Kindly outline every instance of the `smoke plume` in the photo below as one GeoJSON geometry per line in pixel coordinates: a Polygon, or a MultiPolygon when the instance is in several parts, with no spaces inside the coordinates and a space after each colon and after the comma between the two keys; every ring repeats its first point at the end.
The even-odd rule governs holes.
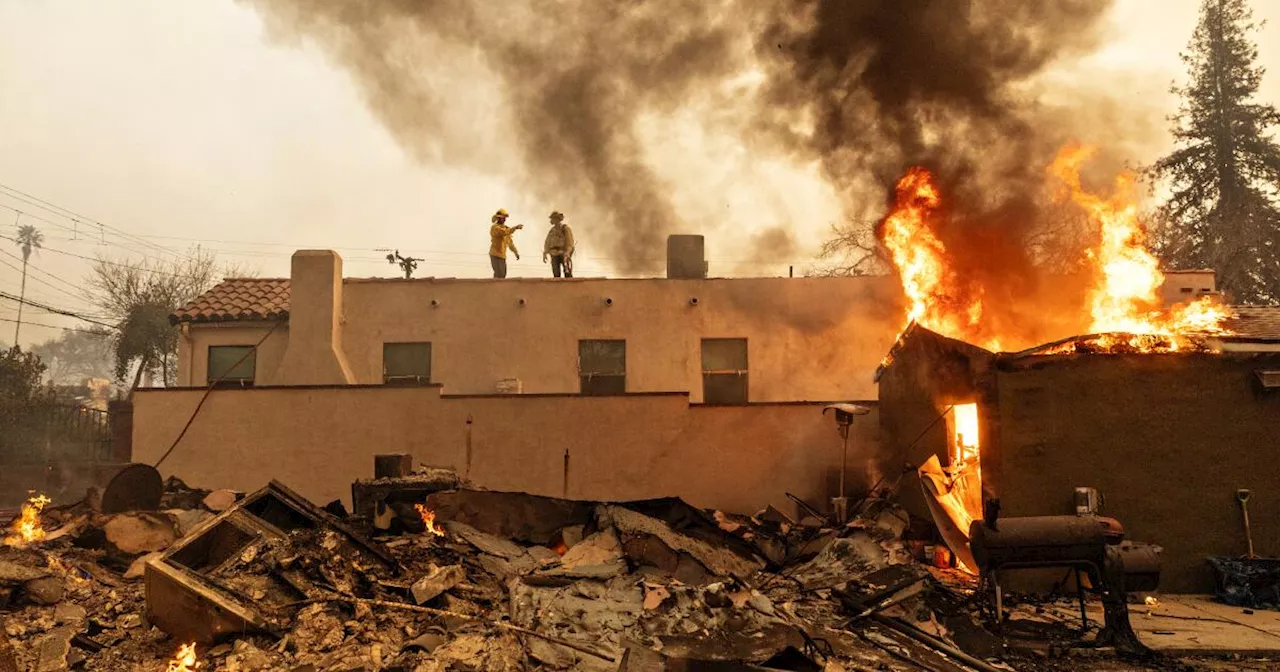
{"type": "MultiPolygon", "coordinates": [[[[673,188],[655,171],[638,126],[696,105],[717,129],[730,129],[748,151],[784,156],[799,164],[818,163],[852,219],[870,216],[884,208],[884,192],[909,164],[929,164],[955,194],[957,222],[1022,228],[1035,219],[1039,175],[1066,130],[1035,104],[1033,79],[1061,58],[1088,50],[1109,0],[652,0],[645,2],[519,0],[485,3],[475,0],[245,0],[259,9],[274,37],[313,40],[352,75],[374,112],[407,151],[424,163],[441,162],[518,176],[526,192],[586,221],[622,273],[647,272],[659,265],[667,233],[724,231],[732,223],[691,220],[673,205],[673,188]]],[[[764,259],[771,244],[795,245],[785,231],[746,240],[745,256],[764,259]]],[[[1016,239],[1007,252],[1018,258],[1016,239]]]]}

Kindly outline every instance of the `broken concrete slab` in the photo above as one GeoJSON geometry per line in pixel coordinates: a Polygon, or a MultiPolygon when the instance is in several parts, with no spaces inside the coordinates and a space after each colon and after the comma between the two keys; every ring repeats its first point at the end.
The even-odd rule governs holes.
{"type": "MultiPolygon", "coordinates": [[[[671,550],[686,553],[705,567],[710,573],[721,576],[747,577],[763,568],[766,564],[752,553],[734,549],[735,544],[716,545],[673,529],[666,522],[632,510],[622,505],[604,505],[598,508],[597,515],[601,525],[613,525],[625,538],[632,535],[650,535],[658,539],[671,550]]],[[[732,539],[715,528],[723,536],[732,539]]]]}
{"type": "Polygon", "coordinates": [[[516,557],[510,560],[495,555],[483,554],[477,560],[485,570],[504,581],[516,577],[522,576],[534,571],[538,566],[531,556],[526,555],[516,557]]]}
{"type": "Polygon", "coordinates": [[[623,556],[620,542],[616,533],[611,527],[606,529],[582,540],[566,551],[560,560],[562,567],[569,569],[587,565],[606,565],[615,564],[621,561],[623,556]]]}
{"type": "Polygon", "coordinates": [[[118,551],[127,555],[134,555],[163,550],[168,547],[179,537],[171,519],[162,514],[137,512],[115,515],[103,527],[107,542],[118,551]]]}
{"type": "Polygon", "coordinates": [[[561,543],[566,550],[581,542],[585,536],[586,525],[571,525],[560,530],[560,539],[561,543]]]}
{"type": "Polygon", "coordinates": [[[239,499],[240,493],[232,490],[224,489],[211,491],[202,501],[203,506],[209,510],[215,512],[222,512],[228,509],[236,503],[239,499]]]}
{"type": "Polygon", "coordinates": [[[76,629],[72,627],[62,627],[53,629],[37,640],[35,646],[37,663],[32,672],[64,672],[69,668],[68,657],[71,651],[71,641],[76,633],[76,629]]]}
{"type": "Polygon", "coordinates": [[[28,600],[39,605],[52,605],[58,603],[63,597],[66,591],[65,582],[60,576],[49,576],[32,580],[24,584],[23,591],[28,600]]]}
{"type": "Polygon", "coordinates": [[[626,572],[627,566],[621,559],[608,564],[596,565],[581,565],[571,568],[557,567],[526,575],[522,579],[527,585],[538,586],[560,586],[569,585],[579,581],[602,581],[620,576],[626,572]]]}
{"type": "Polygon", "coordinates": [[[427,498],[427,504],[441,519],[465,523],[481,531],[501,537],[538,545],[550,545],[556,542],[564,528],[588,525],[592,519],[595,503],[567,500],[515,492],[500,492],[463,489],[455,491],[434,493],[427,498]]]}
{"type": "Polygon", "coordinates": [[[39,569],[7,561],[0,560],[0,585],[17,586],[24,584],[30,581],[50,576],[51,572],[45,569],[39,569]]]}
{"type": "Polygon", "coordinates": [[[54,616],[56,621],[61,624],[66,624],[83,623],[87,618],[87,610],[80,605],[63,602],[57,605],[54,612],[54,616]]]}
{"type": "Polygon", "coordinates": [[[422,605],[462,582],[466,579],[466,573],[460,565],[452,565],[441,567],[431,564],[429,573],[413,583],[410,589],[411,594],[416,604],[422,605]]]}
{"type": "Polygon", "coordinates": [[[520,546],[512,541],[483,532],[464,523],[451,520],[444,524],[446,531],[462,539],[484,553],[508,560],[515,560],[529,557],[528,553],[520,546]]]}
{"type": "Polygon", "coordinates": [[[144,576],[146,567],[148,563],[163,556],[163,551],[156,551],[139,557],[133,560],[129,567],[123,575],[123,579],[130,580],[140,578],[144,576]]]}

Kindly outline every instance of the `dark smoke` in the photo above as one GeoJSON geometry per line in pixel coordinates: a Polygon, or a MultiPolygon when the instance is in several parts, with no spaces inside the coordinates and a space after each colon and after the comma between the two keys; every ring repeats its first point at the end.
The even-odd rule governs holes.
{"type": "Polygon", "coordinates": [[[1034,101],[1021,87],[1062,56],[1089,48],[1107,0],[658,0],[621,2],[529,0],[483,3],[478,0],[245,0],[259,9],[276,37],[313,39],[353,75],[372,109],[405,148],[422,162],[442,161],[488,171],[520,174],[529,193],[567,212],[598,242],[603,242],[622,273],[650,272],[659,266],[668,232],[714,233],[732,223],[686,221],[672,205],[671,190],[652,169],[636,127],[644,115],[673,113],[692,101],[712,99],[733,110],[744,146],[819,161],[854,217],[884,207],[880,195],[909,164],[934,165],[962,202],[958,213],[1001,212],[1014,219],[1035,213],[1028,186],[1060,139],[1059,124],[1046,129],[1034,101]],[[715,99],[716,86],[754,65],[766,78],[759,92],[715,99]],[[508,130],[517,144],[505,148],[488,136],[494,127],[508,130]]]}

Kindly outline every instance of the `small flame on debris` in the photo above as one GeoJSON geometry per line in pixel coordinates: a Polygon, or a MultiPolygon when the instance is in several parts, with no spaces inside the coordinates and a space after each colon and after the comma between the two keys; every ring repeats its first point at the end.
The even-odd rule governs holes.
{"type": "Polygon", "coordinates": [[[197,662],[196,651],[196,647],[195,642],[181,645],[174,658],[169,661],[165,672],[191,672],[200,668],[201,664],[197,662]]]}
{"type": "Polygon", "coordinates": [[[428,509],[423,504],[415,504],[415,510],[419,513],[426,528],[427,533],[441,537],[445,536],[445,531],[440,527],[436,525],[436,516],[434,512],[428,509]]]}
{"type": "Polygon", "coordinates": [[[79,571],[63,563],[56,557],[50,555],[46,556],[47,566],[52,570],[64,575],[77,585],[88,582],[88,580],[80,575],[79,571]]]}
{"type": "Polygon", "coordinates": [[[5,545],[19,548],[42,541],[47,536],[40,523],[39,514],[52,499],[40,494],[31,498],[22,507],[20,516],[13,523],[11,528],[14,532],[3,540],[5,545]]]}
{"type": "Polygon", "coordinates": [[[1155,607],[1159,606],[1159,601],[1156,597],[1152,596],[1147,596],[1145,599],[1145,604],[1151,607],[1155,607]]]}
{"type": "Polygon", "coordinates": [[[568,548],[567,544],[562,540],[558,540],[554,546],[550,549],[558,555],[563,556],[567,552],[568,548]]]}

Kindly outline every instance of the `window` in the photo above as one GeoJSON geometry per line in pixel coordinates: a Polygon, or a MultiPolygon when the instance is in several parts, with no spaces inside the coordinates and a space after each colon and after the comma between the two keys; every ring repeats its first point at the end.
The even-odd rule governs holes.
{"type": "Polygon", "coordinates": [[[431,366],[432,354],[431,343],[384,343],[383,364],[383,372],[384,384],[425,384],[431,382],[431,366]]]}
{"type": "Polygon", "coordinates": [[[702,344],[702,357],[703,391],[704,403],[713,404],[746,404],[748,400],[748,363],[746,339],[703,339],[702,344]]]}
{"type": "Polygon", "coordinates": [[[254,346],[233,345],[235,346],[209,346],[208,353],[207,382],[211,384],[217,381],[219,385],[244,386],[253,385],[255,376],[256,362],[256,354],[254,346]]]}
{"type": "Polygon", "coordinates": [[[626,393],[626,353],[624,340],[584,340],[579,342],[579,371],[582,395],[601,395],[622,394],[626,393]]]}

